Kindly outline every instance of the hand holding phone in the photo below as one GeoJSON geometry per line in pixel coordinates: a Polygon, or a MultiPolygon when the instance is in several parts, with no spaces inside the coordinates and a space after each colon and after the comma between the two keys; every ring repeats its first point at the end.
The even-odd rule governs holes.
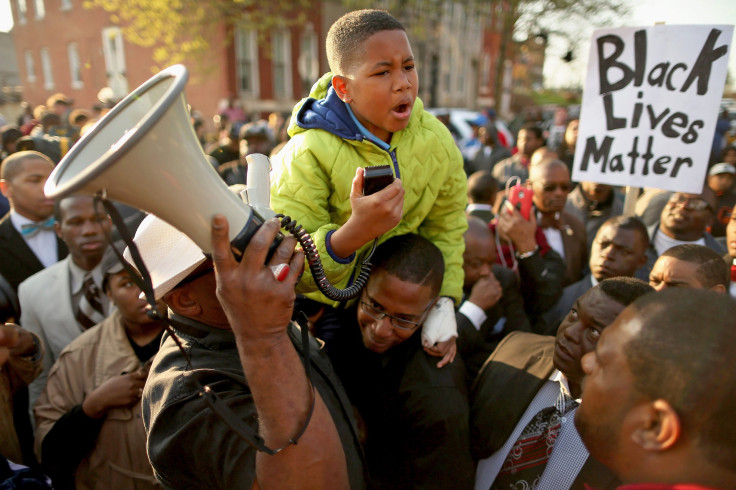
{"type": "Polygon", "coordinates": [[[512,206],[513,206],[520,212],[524,219],[528,221],[531,213],[533,192],[532,189],[518,184],[509,189],[509,194],[508,199],[512,206]]]}
{"type": "Polygon", "coordinates": [[[370,166],[364,168],[363,196],[367,196],[379,191],[393,182],[394,178],[390,165],[380,165],[378,166],[370,166]]]}

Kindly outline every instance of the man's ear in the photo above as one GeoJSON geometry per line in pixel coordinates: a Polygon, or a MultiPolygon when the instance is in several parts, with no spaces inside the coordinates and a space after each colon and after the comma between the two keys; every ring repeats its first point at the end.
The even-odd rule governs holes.
{"type": "Polygon", "coordinates": [[[8,188],[7,181],[3,179],[0,179],[0,193],[7,198],[9,197],[8,194],[8,188]]]}
{"type": "Polygon", "coordinates": [[[66,243],[61,233],[61,225],[59,221],[58,220],[54,222],[54,229],[57,236],[60,239],[66,243]]]}
{"type": "Polygon", "coordinates": [[[186,283],[185,285],[174,289],[164,295],[163,300],[173,312],[184,316],[191,317],[199,315],[202,310],[200,305],[191,293],[191,290],[186,283]]]}
{"type": "Polygon", "coordinates": [[[632,415],[636,425],[632,433],[632,440],[643,449],[649,451],[664,451],[672,448],[681,437],[682,431],[682,422],[674,409],[666,400],[658,399],[651,402],[644,403],[633,409],[636,412],[632,415]]]}
{"type": "Polygon", "coordinates": [[[338,75],[334,75],[332,79],[332,85],[335,91],[338,96],[343,102],[348,103],[352,102],[352,98],[349,94],[349,81],[346,77],[338,75]]]}
{"type": "Polygon", "coordinates": [[[725,293],[727,292],[726,288],[727,287],[722,284],[717,284],[710,288],[710,290],[716,292],[721,293],[725,293]]]}

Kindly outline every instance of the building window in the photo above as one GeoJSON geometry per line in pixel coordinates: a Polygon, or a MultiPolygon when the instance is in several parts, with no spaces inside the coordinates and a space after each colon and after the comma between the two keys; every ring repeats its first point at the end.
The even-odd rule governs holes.
{"type": "Polygon", "coordinates": [[[54,89],[54,84],[52,72],[51,61],[49,53],[48,48],[42,48],[40,53],[41,55],[41,60],[42,68],[44,79],[44,88],[48,90],[54,89]]]}
{"type": "Polygon", "coordinates": [[[70,0],[61,0],[61,5],[60,10],[65,11],[71,10],[72,8],[72,1],[70,0]]]}
{"type": "Polygon", "coordinates": [[[34,0],[35,16],[36,19],[39,20],[45,18],[45,7],[44,0],[34,0]]]}
{"type": "Polygon", "coordinates": [[[27,50],[25,53],[26,76],[28,82],[32,83],[36,81],[35,66],[33,56],[31,52],[27,50]]]}
{"type": "Polygon", "coordinates": [[[83,87],[81,68],[81,65],[77,43],[69,43],[67,48],[71,83],[71,87],[75,89],[79,89],[83,87]]]}
{"type": "Polygon", "coordinates": [[[272,59],[273,81],[274,97],[282,99],[291,98],[292,94],[291,73],[291,51],[290,32],[286,30],[275,31],[272,37],[272,59]]]}
{"type": "Polygon", "coordinates": [[[27,5],[26,0],[17,0],[17,4],[18,20],[19,24],[24,25],[27,21],[27,5]]]}
{"type": "Polygon", "coordinates": [[[308,23],[300,38],[300,46],[298,64],[298,70],[301,82],[302,95],[308,94],[312,86],[317,80],[319,76],[318,40],[312,24],[308,23]]]}
{"type": "Polygon", "coordinates": [[[236,71],[239,93],[240,96],[246,96],[257,97],[259,94],[259,82],[257,39],[256,34],[253,30],[239,29],[236,32],[235,46],[236,56],[236,71]]]}

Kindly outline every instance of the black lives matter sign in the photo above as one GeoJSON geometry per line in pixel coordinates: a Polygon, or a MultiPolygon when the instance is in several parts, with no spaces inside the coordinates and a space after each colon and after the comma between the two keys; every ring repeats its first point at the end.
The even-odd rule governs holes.
{"type": "Polygon", "coordinates": [[[573,180],[642,187],[651,187],[684,192],[700,192],[705,176],[727,72],[733,26],[677,26],[658,25],[644,28],[603,29],[594,32],[582,105],[578,142],[576,147],[573,180]]]}

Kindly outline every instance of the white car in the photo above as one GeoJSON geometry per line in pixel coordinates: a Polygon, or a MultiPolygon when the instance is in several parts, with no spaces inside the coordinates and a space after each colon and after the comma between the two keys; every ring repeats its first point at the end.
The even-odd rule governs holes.
{"type": "MultiPolygon", "coordinates": [[[[456,135],[459,147],[463,148],[473,136],[473,132],[471,123],[483,115],[481,112],[463,108],[431,108],[426,110],[434,115],[450,113],[450,131],[456,135]]],[[[506,138],[508,148],[511,149],[514,145],[514,139],[506,124],[497,119],[495,123],[498,132],[503,134],[506,138]]]]}

